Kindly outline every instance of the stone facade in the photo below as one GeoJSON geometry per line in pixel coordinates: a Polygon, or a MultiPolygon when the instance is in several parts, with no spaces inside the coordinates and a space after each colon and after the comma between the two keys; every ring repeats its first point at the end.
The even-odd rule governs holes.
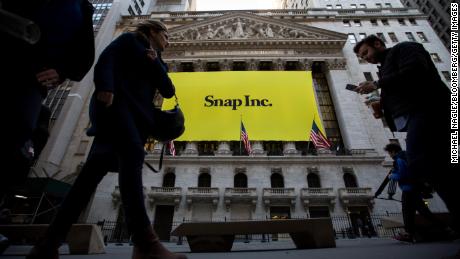
{"type": "MultiPolygon", "coordinates": [[[[145,19],[159,19],[166,23],[170,30],[170,48],[162,55],[172,71],[207,71],[211,62],[221,71],[233,70],[236,63],[245,64],[245,70],[259,70],[262,62],[270,62],[272,70],[285,70],[289,62],[295,62],[297,70],[312,70],[316,63],[321,65],[333,103],[344,146],[348,152],[340,155],[330,151],[318,151],[316,155],[301,153],[294,142],[282,142],[282,152],[276,156],[268,155],[262,142],[253,143],[254,156],[235,155],[231,143],[222,142],[206,154],[200,151],[199,143],[193,142],[183,143],[176,157],[166,156],[163,171],[155,175],[145,167],[144,184],[148,211],[153,223],[165,206],[173,207],[172,221],[193,220],[262,219],[278,216],[299,217],[317,216],[319,208],[331,215],[400,212],[400,205],[395,202],[374,199],[373,194],[389,170],[391,162],[381,149],[391,139],[396,139],[404,146],[404,133],[392,135],[380,120],[375,120],[360,96],[345,90],[345,84],[364,81],[364,72],[368,72],[376,78],[376,69],[374,65],[360,63],[352,51],[353,45],[347,34],[372,33],[395,33],[402,42],[405,32],[423,30],[432,40],[424,46],[431,52],[438,54],[444,62],[436,63],[440,71],[447,70],[449,53],[439,41],[423,15],[415,9],[400,8],[379,10],[331,10],[324,8],[303,10],[293,10],[189,12],[174,12],[156,13],[146,16],[123,17],[117,24],[114,36],[136,23],[145,19]],[[417,26],[398,27],[396,19],[414,18],[417,22],[417,26]],[[344,20],[359,20],[360,26],[344,27],[344,20]],[[387,19],[391,26],[383,26],[380,19],[387,19]],[[379,20],[379,26],[372,25],[370,19],[379,20]]],[[[117,175],[111,173],[102,181],[86,213],[85,220],[94,221],[117,218],[120,204],[117,186],[117,175]]],[[[87,152],[91,140],[83,134],[88,121],[87,111],[88,99],[80,115],[80,127],[75,127],[73,135],[60,164],[60,179],[70,179],[87,152]]],[[[155,145],[145,161],[152,164],[157,163],[159,146],[155,145]]],[[[429,204],[435,210],[444,210],[443,205],[436,196],[429,204]]]]}

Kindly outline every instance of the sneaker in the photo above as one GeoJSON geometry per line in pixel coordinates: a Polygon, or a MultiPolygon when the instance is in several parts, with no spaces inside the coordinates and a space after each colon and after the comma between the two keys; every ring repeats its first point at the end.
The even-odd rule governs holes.
{"type": "Polygon", "coordinates": [[[415,243],[415,241],[413,237],[411,235],[407,234],[401,234],[401,233],[394,237],[395,241],[396,240],[403,242],[415,243]]]}

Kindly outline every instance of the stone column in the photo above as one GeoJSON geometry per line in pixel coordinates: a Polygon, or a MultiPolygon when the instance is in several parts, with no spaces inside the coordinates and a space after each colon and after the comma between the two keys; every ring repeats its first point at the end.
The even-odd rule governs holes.
{"type": "Polygon", "coordinates": [[[327,68],[326,75],[328,80],[330,93],[334,104],[337,117],[345,146],[349,149],[373,149],[370,136],[366,126],[362,125],[364,118],[364,114],[366,108],[364,104],[361,105],[362,101],[360,95],[345,89],[345,85],[349,82],[351,77],[350,72],[346,70],[346,64],[344,59],[342,60],[331,60],[326,63],[327,68]]]}
{"type": "Polygon", "coordinates": [[[231,71],[232,69],[232,62],[230,60],[224,59],[225,60],[220,60],[219,62],[220,70],[223,71],[231,71]]]}
{"type": "Polygon", "coordinates": [[[300,155],[300,151],[296,150],[295,143],[296,142],[284,142],[283,145],[283,154],[286,156],[295,156],[300,155]]]}
{"type": "Polygon", "coordinates": [[[266,156],[266,150],[265,152],[263,146],[262,142],[258,141],[254,141],[256,142],[252,142],[252,154],[255,156],[266,156]]]}
{"type": "Polygon", "coordinates": [[[257,71],[258,69],[257,64],[258,66],[258,61],[256,60],[252,59],[248,61],[248,65],[247,70],[250,71],[257,71]]]}
{"type": "Polygon", "coordinates": [[[194,70],[194,71],[198,72],[202,72],[205,71],[205,64],[202,60],[198,60],[193,62],[194,70]]]}
{"type": "Polygon", "coordinates": [[[232,150],[231,152],[230,146],[228,142],[220,142],[218,146],[218,149],[215,154],[217,156],[231,156],[232,154],[232,150]]]}
{"type": "Polygon", "coordinates": [[[182,153],[182,156],[197,156],[198,154],[197,143],[195,142],[187,142],[186,145],[185,149],[182,153]]]}
{"type": "Polygon", "coordinates": [[[274,66],[274,70],[279,71],[284,71],[285,69],[285,67],[286,61],[279,59],[277,59],[273,61],[274,66]]]}

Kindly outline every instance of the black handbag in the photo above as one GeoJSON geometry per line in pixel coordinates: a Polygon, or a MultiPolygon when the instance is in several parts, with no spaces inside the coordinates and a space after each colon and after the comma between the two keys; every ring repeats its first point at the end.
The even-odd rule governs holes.
{"type": "Polygon", "coordinates": [[[164,143],[161,150],[159,163],[159,167],[160,168],[156,169],[148,163],[144,162],[147,167],[154,172],[157,173],[162,169],[162,165],[163,157],[165,150],[165,146],[168,142],[173,140],[181,136],[185,130],[185,120],[184,115],[178,104],[178,99],[175,95],[176,106],[170,110],[162,110],[159,108],[154,108],[153,113],[153,125],[151,128],[151,137],[156,140],[164,143]]]}
{"type": "Polygon", "coordinates": [[[159,108],[154,108],[153,115],[153,125],[151,129],[151,137],[159,141],[164,142],[173,140],[181,136],[185,130],[185,120],[184,115],[182,111],[179,106],[177,96],[175,96],[176,104],[174,108],[170,110],[162,110],[159,108]]]}

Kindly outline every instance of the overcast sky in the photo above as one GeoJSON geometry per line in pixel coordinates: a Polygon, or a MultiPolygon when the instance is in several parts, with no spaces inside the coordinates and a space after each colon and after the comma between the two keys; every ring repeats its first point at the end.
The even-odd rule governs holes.
{"type": "Polygon", "coordinates": [[[256,9],[275,9],[275,3],[274,5],[275,0],[197,0],[196,5],[196,11],[223,10],[235,10],[256,9]]]}

